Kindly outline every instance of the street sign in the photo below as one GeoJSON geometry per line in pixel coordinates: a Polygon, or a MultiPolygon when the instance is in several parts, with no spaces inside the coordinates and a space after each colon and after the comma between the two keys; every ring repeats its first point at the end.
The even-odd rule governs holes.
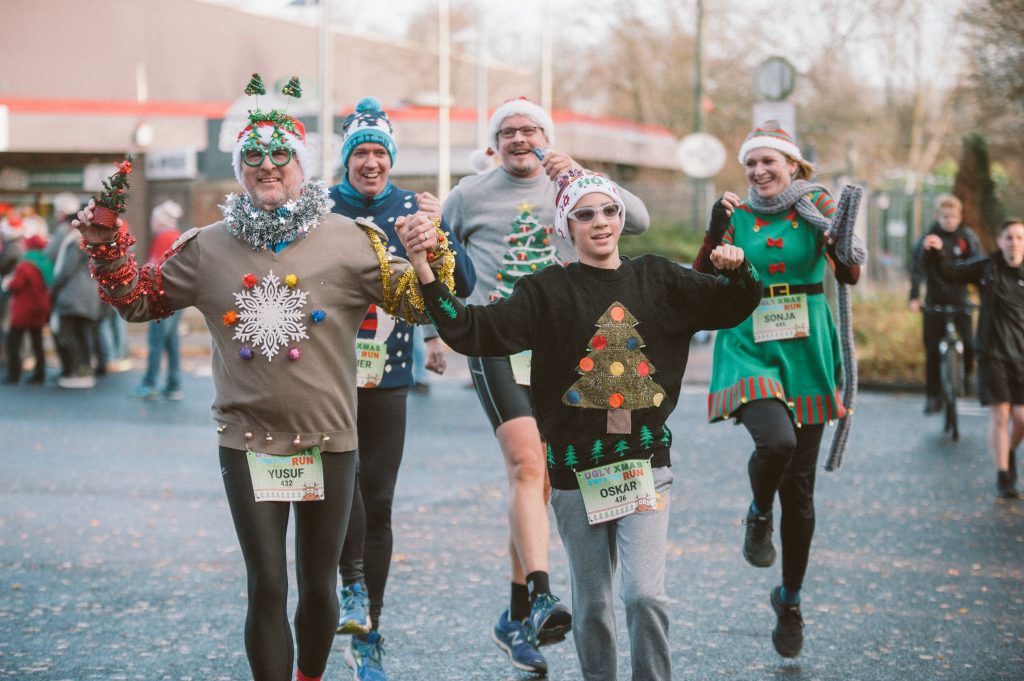
{"type": "Polygon", "coordinates": [[[766,101],[754,103],[752,114],[752,128],[756,129],[767,121],[772,120],[778,121],[782,129],[793,136],[797,136],[796,123],[796,109],[794,104],[790,102],[770,102],[766,101]]]}
{"type": "Polygon", "coordinates": [[[781,101],[786,99],[793,91],[796,81],[796,70],[790,62],[783,57],[775,56],[764,60],[757,68],[754,78],[754,88],[760,97],[772,101],[781,101]]]}
{"type": "Polygon", "coordinates": [[[682,139],[677,148],[677,157],[681,168],[688,176],[699,179],[706,179],[712,177],[720,171],[724,165],[726,158],[726,150],[722,142],[715,137],[707,133],[697,132],[688,135],[682,139]]]}

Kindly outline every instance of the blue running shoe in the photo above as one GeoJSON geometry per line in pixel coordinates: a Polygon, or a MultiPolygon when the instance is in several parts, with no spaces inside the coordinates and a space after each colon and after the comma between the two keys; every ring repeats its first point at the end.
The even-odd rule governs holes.
{"type": "Polygon", "coordinates": [[[360,583],[356,583],[348,587],[344,587],[338,591],[341,609],[337,630],[337,634],[367,634],[371,628],[371,621],[368,613],[369,601],[365,587],[360,583]]]}
{"type": "Polygon", "coordinates": [[[387,677],[384,671],[382,663],[382,657],[384,653],[383,638],[377,631],[372,631],[365,636],[355,635],[351,637],[351,644],[344,649],[344,656],[348,666],[354,670],[353,681],[387,681],[387,677]]]}
{"type": "Polygon", "coordinates": [[[571,614],[565,605],[561,604],[559,599],[550,593],[543,593],[538,595],[533,604],[527,622],[536,636],[540,646],[556,643],[565,639],[567,633],[571,630],[572,622],[571,614]]]}
{"type": "Polygon", "coordinates": [[[539,650],[533,637],[528,625],[524,622],[508,620],[508,610],[504,610],[492,632],[492,640],[507,654],[512,665],[518,669],[542,675],[546,674],[547,670],[546,660],[539,650]]]}

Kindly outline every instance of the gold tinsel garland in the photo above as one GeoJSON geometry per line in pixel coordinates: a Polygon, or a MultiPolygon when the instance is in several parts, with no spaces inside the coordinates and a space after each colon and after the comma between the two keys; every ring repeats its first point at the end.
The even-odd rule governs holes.
{"type": "MultiPolygon", "coordinates": [[[[386,248],[378,233],[371,228],[360,226],[369,238],[378,258],[381,275],[383,309],[389,314],[403,319],[411,324],[421,323],[417,320],[417,311],[422,314],[425,310],[425,304],[417,284],[419,280],[414,269],[410,266],[400,277],[393,293],[390,284],[393,273],[386,248]],[[405,307],[401,309],[400,302],[405,297],[405,307]]],[[[454,277],[455,255],[442,231],[438,229],[440,247],[437,251],[441,264],[435,271],[436,277],[451,290],[455,289],[454,277]]]]}

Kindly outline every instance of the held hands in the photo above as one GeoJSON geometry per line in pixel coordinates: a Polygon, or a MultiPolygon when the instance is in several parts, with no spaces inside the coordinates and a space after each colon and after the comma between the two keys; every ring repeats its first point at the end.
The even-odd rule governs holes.
{"type": "Polygon", "coordinates": [[[741,267],[745,260],[745,255],[742,249],[736,246],[727,244],[723,244],[718,246],[711,252],[710,257],[711,262],[720,271],[735,270],[741,267]]]}
{"type": "Polygon", "coordinates": [[[571,168],[583,168],[573,159],[567,155],[549,148],[544,151],[545,155],[542,161],[542,166],[550,180],[554,181],[561,173],[571,168]]]}
{"type": "Polygon", "coordinates": [[[424,364],[425,368],[440,375],[443,374],[446,368],[446,363],[443,343],[439,337],[434,337],[425,341],[426,358],[424,364]]]}
{"type": "Polygon", "coordinates": [[[420,211],[414,214],[396,218],[395,228],[401,242],[407,253],[407,257],[410,263],[416,271],[422,283],[428,283],[433,280],[433,275],[430,269],[427,257],[427,253],[436,249],[438,245],[436,219],[424,212],[420,211]]]}
{"type": "Polygon", "coordinates": [[[709,238],[715,243],[719,243],[729,225],[731,217],[734,211],[740,204],[740,198],[735,194],[731,192],[725,192],[722,196],[714,205],[712,209],[710,223],[707,233],[709,238]]]}
{"type": "Polygon", "coordinates": [[[115,239],[122,228],[124,223],[122,219],[117,218],[115,229],[111,230],[103,227],[94,226],[90,223],[94,216],[95,200],[91,198],[88,203],[82,210],[78,212],[76,219],[72,220],[71,225],[79,230],[86,242],[90,244],[109,243],[115,239]]]}

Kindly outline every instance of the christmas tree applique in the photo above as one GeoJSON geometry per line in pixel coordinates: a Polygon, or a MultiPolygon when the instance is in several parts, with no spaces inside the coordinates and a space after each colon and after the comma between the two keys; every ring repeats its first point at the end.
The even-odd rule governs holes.
{"type": "Polygon", "coordinates": [[[549,226],[542,226],[532,212],[532,206],[524,203],[519,206],[519,214],[511,224],[511,231],[506,238],[510,246],[504,255],[496,278],[499,284],[488,294],[491,302],[507,297],[511,294],[515,284],[521,277],[558,262],[557,251],[552,238],[553,228],[549,226]]]}
{"type": "Polygon", "coordinates": [[[598,439],[595,441],[590,454],[592,462],[596,464],[599,464],[604,455],[603,452],[604,447],[602,440],[598,439]]]}
{"type": "Polygon", "coordinates": [[[578,464],[578,459],[577,459],[574,446],[570,444],[567,446],[564,461],[564,465],[570,468],[578,464]]]}
{"type": "Polygon", "coordinates": [[[588,354],[579,361],[576,371],[582,375],[564,394],[563,403],[573,407],[608,410],[608,433],[631,434],[631,410],[660,406],[665,397],[665,390],[651,378],[656,369],[640,349],[644,347],[644,340],[633,328],[639,323],[620,302],[614,302],[597,321],[598,330],[588,343],[588,354]]]}
{"type": "Polygon", "coordinates": [[[452,320],[456,319],[457,315],[457,311],[452,301],[446,297],[439,298],[439,305],[447,317],[452,320]]]}

